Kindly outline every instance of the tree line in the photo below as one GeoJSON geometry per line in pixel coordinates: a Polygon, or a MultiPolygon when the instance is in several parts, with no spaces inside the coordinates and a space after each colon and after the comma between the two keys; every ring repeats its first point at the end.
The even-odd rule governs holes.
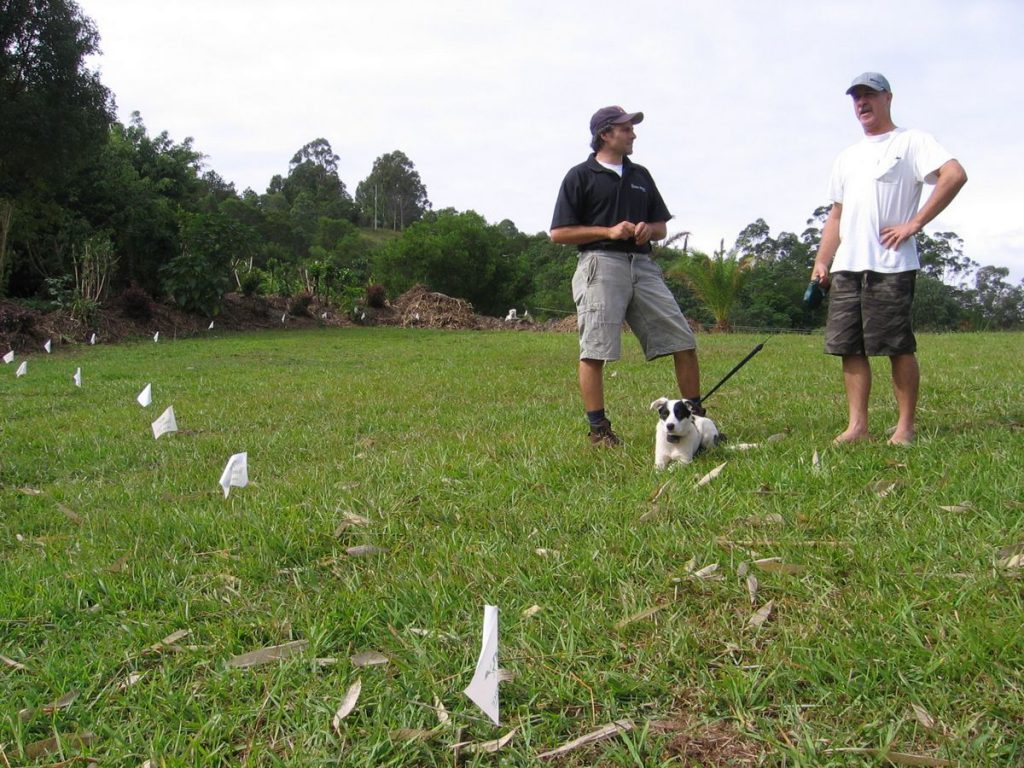
{"type": "MultiPolygon", "coordinates": [[[[69,309],[86,321],[105,302],[120,298],[125,306],[144,307],[150,299],[173,301],[187,311],[212,316],[228,291],[312,299],[350,311],[366,300],[368,288],[395,296],[418,283],[470,301],[479,313],[501,315],[514,306],[541,317],[573,313],[570,283],[575,264],[575,250],[552,244],[545,233],[522,234],[510,220],[491,224],[474,211],[434,210],[414,163],[400,149],[378,157],[353,194],[338,175],[338,157],[326,138],[314,138],[293,154],[284,173],[272,176],[264,192],[242,191],[213,171],[190,137],[176,143],[165,131],[152,136],[137,112],[125,125],[115,119],[114,97],[84,62],[98,50],[99,32],[72,0],[0,0],[0,295],[69,309]]],[[[708,255],[692,250],[678,237],[659,245],[656,254],[684,311],[694,320],[719,327],[811,328],[823,324],[822,311],[808,312],[801,303],[827,207],[812,212],[802,233],[772,234],[762,218],[743,228],[733,244],[708,255]]],[[[918,328],[1020,328],[1024,323],[1024,285],[1008,284],[1006,268],[982,267],[965,255],[961,239],[951,232],[917,235],[923,263],[917,286],[918,328]]]]}

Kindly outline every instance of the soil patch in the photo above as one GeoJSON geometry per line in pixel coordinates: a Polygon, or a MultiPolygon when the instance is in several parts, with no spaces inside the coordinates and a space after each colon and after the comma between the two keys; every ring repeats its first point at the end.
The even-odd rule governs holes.
{"type": "Polygon", "coordinates": [[[751,737],[744,734],[732,722],[722,721],[703,723],[691,715],[685,714],[676,719],[652,723],[652,730],[673,734],[666,746],[667,757],[680,761],[680,765],[695,768],[699,766],[754,766],[760,764],[765,752],[764,745],[751,737]]]}
{"type": "Polygon", "coordinates": [[[76,316],[67,310],[38,310],[8,299],[0,299],[0,349],[27,352],[38,351],[48,339],[55,346],[66,344],[88,344],[94,332],[99,343],[116,343],[124,340],[151,337],[158,332],[166,339],[198,336],[209,331],[211,321],[214,329],[239,331],[288,328],[349,327],[356,325],[412,327],[463,330],[517,330],[576,331],[575,316],[539,324],[527,317],[509,321],[503,319],[476,314],[468,301],[432,291],[418,284],[395,300],[379,308],[363,307],[350,314],[314,300],[304,306],[283,297],[248,297],[235,293],[225,295],[220,313],[211,319],[187,313],[172,304],[153,302],[140,308],[137,301],[131,305],[118,298],[108,301],[89,318],[76,316]]]}

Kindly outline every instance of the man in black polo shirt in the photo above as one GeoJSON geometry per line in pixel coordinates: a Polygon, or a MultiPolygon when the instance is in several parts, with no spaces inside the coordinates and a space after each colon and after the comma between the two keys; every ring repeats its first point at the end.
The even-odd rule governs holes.
{"type": "Polygon", "coordinates": [[[700,379],[695,337],[664,280],[660,267],[650,257],[652,240],[664,239],[671,216],[647,169],[629,161],[635,138],[634,125],[643,121],[643,113],[628,113],[619,106],[600,108],[590,120],[592,153],[586,162],[571,168],[563,181],[555,207],[550,234],[553,242],[579,246],[578,265],[571,284],[577,312],[580,343],[579,386],[590,426],[589,440],[594,444],[614,446],[621,443],[604,411],[603,363],[620,358],[622,321],[627,321],[640,342],[647,360],[671,354],[674,358],[675,374],[681,396],[697,403],[696,412],[703,413],[699,405],[700,379]]]}

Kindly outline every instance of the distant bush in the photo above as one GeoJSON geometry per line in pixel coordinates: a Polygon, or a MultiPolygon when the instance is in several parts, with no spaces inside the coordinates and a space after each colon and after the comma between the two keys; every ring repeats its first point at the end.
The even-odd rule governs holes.
{"type": "Polygon", "coordinates": [[[216,264],[199,253],[185,251],[160,268],[163,289],[172,300],[186,311],[206,316],[219,314],[222,297],[229,287],[228,274],[220,264],[216,264]]]}
{"type": "Polygon", "coordinates": [[[26,333],[30,331],[34,325],[35,319],[32,314],[11,308],[0,311],[0,331],[13,334],[26,333]]]}
{"type": "Polygon", "coordinates": [[[366,300],[367,306],[377,309],[385,308],[387,301],[386,290],[384,286],[380,284],[370,284],[366,290],[366,300]]]}
{"type": "Polygon", "coordinates": [[[264,279],[264,274],[257,268],[253,268],[240,275],[239,280],[240,289],[243,295],[247,297],[251,297],[259,293],[264,279]]]}
{"type": "Polygon", "coordinates": [[[301,292],[292,297],[289,301],[288,308],[288,313],[292,316],[305,316],[309,315],[309,311],[314,298],[312,294],[308,292],[301,292]]]}
{"type": "Polygon", "coordinates": [[[121,311],[124,316],[135,320],[146,321],[151,320],[153,313],[152,301],[149,294],[136,283],[132,282],[122,293],[120,297],[121,311]]]}
{"type": "Polygon", "coordinates": [[[71,317],[87,326],[92,327],[96,325],[98,318],[100,306],[99,302],[93,299],[85,297],[79,297],[74,300],[71,307],[71,317]]]}
{"type": "Polygon", "coordinates": [[[49,277],[44,280],[47,294],[48,294],[54,308],[70,310],[75,298],[75,294],[73,276],[69,274],[65,274],[57,277],[49,277]]]}

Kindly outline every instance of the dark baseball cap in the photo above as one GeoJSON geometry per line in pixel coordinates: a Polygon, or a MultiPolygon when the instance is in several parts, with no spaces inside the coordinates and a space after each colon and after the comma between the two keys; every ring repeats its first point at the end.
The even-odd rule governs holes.
{"type": "Polygon", "coordinates": [[[594,113],[590,120],[590,126],[591,136],[595,135],[604,128],[611,125],[626,124],[635,124],[643,121],[644,117],[643,112],[630,113],[626,112],[621,106],[608,106],[600,109],[594,113]]]}
{"type": "Polygon", "coordinates": [[[865,72],[855,78],[846,92],[847,96],[851,94],[853,90],[859,86],[864,86],[876,91],[883,92],[892,92],[888,81],[882,74],[875,72],[865,72]]]}

